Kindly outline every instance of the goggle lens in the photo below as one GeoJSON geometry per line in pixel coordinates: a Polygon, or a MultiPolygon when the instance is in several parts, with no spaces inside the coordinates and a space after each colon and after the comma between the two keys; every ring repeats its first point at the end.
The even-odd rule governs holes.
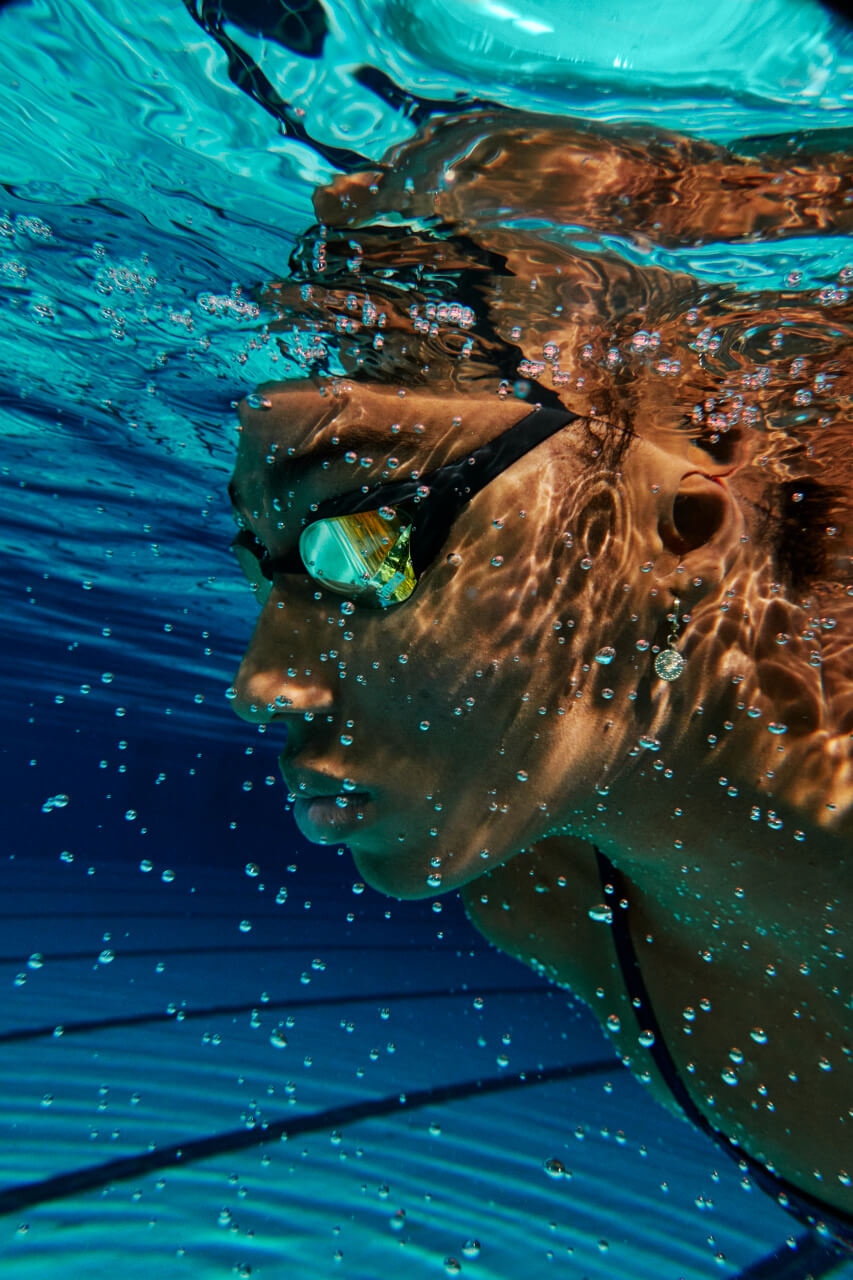
{"type": "Polygon", "coordinates": [[[300,556],[309,574],[328,589],[381,608],[404,602],[414,591],[416,580],[410,552],[411,519],[396,508],[384,507],[380,509],[316,520],[301,533],[299,544],[300,556]]]}

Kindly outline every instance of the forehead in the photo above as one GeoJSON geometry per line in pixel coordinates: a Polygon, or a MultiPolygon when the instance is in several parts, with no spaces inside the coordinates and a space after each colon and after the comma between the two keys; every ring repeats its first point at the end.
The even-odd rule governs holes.
{"type": "Polygon", "coordinates": [[[495,395],[451,395],[353,382],[341,379],[319,384],[303,380],[264,384],[239,405],[241,436],[231,489],[234,504],[244,509],[265,505],[268,492],[294,491],[298,485],[309,490],[312,502],[339,490],[345,478],[351,487],[410,477],[412,470],[422,473],[464,454],[497,435],[529,412],[529,406],[518,401],[503,402],[495,395]]]}

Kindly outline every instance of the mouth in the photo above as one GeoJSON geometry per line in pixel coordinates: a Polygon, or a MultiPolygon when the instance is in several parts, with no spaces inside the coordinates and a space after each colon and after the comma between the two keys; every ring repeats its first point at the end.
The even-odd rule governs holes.
{"type": "Polygon", "coordinates": [[[362,829],[369,821],[373,802],[367,792],[350,792],[337,795],[299,796],[294,803],[294,815],[298,828],[305,837],[315,843],[323,843],[344,838],[362,829]]]}
{"type": "Polygon", "coordinates": [[[298,828],[305,837],[315,843],[327,843],[336,839],[342,839],[365,826],[370,820],[374,802],[368,791],[352,789],[351,783],[314,771],[300,770],[282,755],[279,759],[280,770],[290,793],[295,797],[293,811],[298,828]]]}

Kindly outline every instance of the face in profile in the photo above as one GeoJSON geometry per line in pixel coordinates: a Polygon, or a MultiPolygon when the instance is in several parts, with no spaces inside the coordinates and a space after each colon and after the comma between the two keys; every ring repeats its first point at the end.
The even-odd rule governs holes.
{"type": "MultiPolygon", "coordinates": [[[[524,192],[508,185],[520,162],[539,204],[579,198],[578,173],[586,173],[583,214],[596,221],[596,182],[644,191],[648,175],[633,150],[611,136],[542,128],[493,134],[472,115],[410,145],[386,174],[344,177],[316,196],[323,227],[293,261],[290,280],[270,287],[271,329],[311,376],[264,386],[241,405],[241,439],[231,492],[241,530],[234,547],[262,608],[234,687],[239,714],[286,730],[281,766],[302,832],[314,840],[348,844],[365,879],[387,893],[413,897],[463,885],[557,830],[591,839],[608,824],[611,843],[629,847],[649,834],[627,829],[612,786],[632,772],[639,744],[661,742],[715,799],[716,777],[734,775],[753,788],[783,777],[788,800],[828,812],[800,764],[822,724],[820,675],[799,647],[765,653],[765,637],[802,631],[810,581],[823,571],[826,530],[837,528],[836,495],[793,469],[787,435],[755,429],[774,422],[789,393],[787,377],[766,376],[779,345],[759,308],[719,289],[697,293],[693,279],[574,245],[525,224],[524,192]],[[653,675],[653,656],[670,645],[674,620],[688,673],[671,688],[653,675]],[[786,726],[785,759],[747,712],[786,726]],[[471,161],[442,186],[448,157],[461,147],[471,161]],[[398,205],[414,221],[401,229],[386,219],[398,205]],[[564,417],[542,431],[535,407],[564,417]],[[737,359],[716,362],[715,333],[737,359]],[[477,305],[430,300],[455,291],[477,305]],[[815,535],[803,540],[797,522],[806,512],[815,535]],[[317,371],[331,363],[348,371],[337,378],[317,371]],[[558,186],[538,181],[540,161],[558,186]],[[506,228],[488,213],[497,198],[506,228]],[[437,213],[443,233],[424,226],[437,213]],[[744,375],[752,360],[766,373],[744,375]]],[[[661,236],[699,236],[717,206],[674,204],[661,236]]],[[[679,139],[678,164],[724,174],[727,160],[679,139]]],[[[835,448],[836,434],[824,429],[800,455],[809,468],[835,448]]],[[[826,406],[810,391],[813,418],[826,406]]]]}
{"type": "MultiPolygon", "coordinates": [[[[242,434],[231,490],[241,531],[234,547],[263,607],[235,683],[237,711],[246,718],[287,728],[280,764],[302,833],[319,842],[347,842],[366,881],[389,894],[415,897],[463,885],[566,821],[569,812],[591,796],[615,741],[605,663],[594,661],[590,621],[606,602],[594,596],[587,560],[606,538],[599,526],[616,501],[592,465],[595,441],[575,415],[494,397],[401,396],[396,390],[332,381],[269,385],[241,407],[242,434]]],[[[613,636],[626,621],[624,605],[609,603],[613,636]]]]}

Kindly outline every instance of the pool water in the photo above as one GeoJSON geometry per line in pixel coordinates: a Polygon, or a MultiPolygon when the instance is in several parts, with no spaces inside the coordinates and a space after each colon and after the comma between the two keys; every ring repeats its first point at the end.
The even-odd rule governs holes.
{"type": "MultiPolygon", "coordinates": [[[[761,5],[520,0],[334,0],[102,3],[10,2],[0,8],[4,52],[0,280],[4,301],[0,528],[4,817],[0,1047],[0,1269],[4,1280],[86,1276],[376,1280],[404,1269],[413,1280],[456,1273],[489,1280],[853,1276],[697,1134],[653,1104],[620,1063],[583,1006],[491,948],[471,929],[455,896],[410,903],[387,900],[361,884],[346,851],[307,845],[293,824],[270,739],[232,716],[225,695],[251,627],[252,602],[228,549],[234,528],[224,491],[235,452],[235,404],[258,382],[300,374],[299,349],[265,341],[261,285],[287,275],[292,253],[314,221],[315,187],[378,160],[434,113],[479,102],[593,121],[641,121],[719,141],[802,134],[821,147],[849,145],[853,35],[842,17],[817,3],[771,0],[761,5]]],[[[595,233],[643,262],[737,288],[835,288],[853,260],[851,238],[818,233],[739,245],[637,246],[614,231],[595,233]]]]}

